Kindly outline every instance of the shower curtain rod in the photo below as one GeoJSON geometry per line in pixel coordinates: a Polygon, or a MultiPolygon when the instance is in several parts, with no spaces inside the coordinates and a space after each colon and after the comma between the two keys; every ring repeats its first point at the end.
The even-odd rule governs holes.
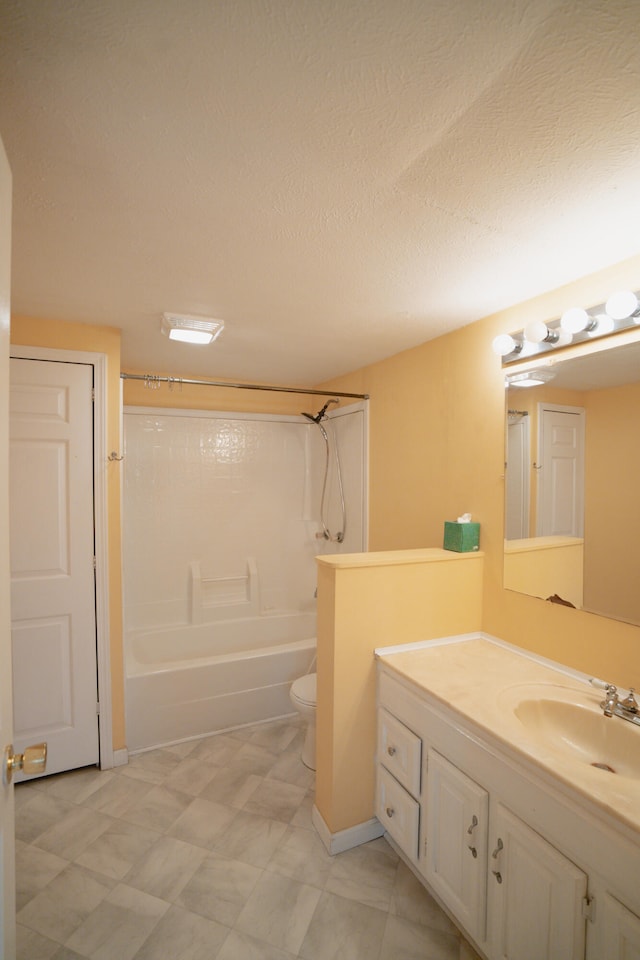
{"type": "Polygon", "coordinates": [[[369,400],[369,395],[365,394],[290,387],[264,385],[235,382],[215,381],[164,376],[149,374],[133,374],[121,372],[119,377],[123,380],[131,380],[144,381],[155,386],[163,382],[172,385],[196,385],[222,387],[240,389],[290,393],[306,395],[331,396],[364,400],[369,400]]]}

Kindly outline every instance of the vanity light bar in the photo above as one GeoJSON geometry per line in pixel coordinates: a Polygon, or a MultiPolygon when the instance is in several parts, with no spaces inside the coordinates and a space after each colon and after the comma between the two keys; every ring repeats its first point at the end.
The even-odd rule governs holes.
{"type": "Polygon", "coordinates": [[[580,307],[573,307],[565,311],[561,317],[547,323],[540,320],[534,320],[528,323],[523,330],[510,334],[501,334],[495,337],[492,344],[493,351],[502,358],[503,365],[540,355],[561,347],[586,341],[594,337],[606,336],[640,325],[640,294],[632,291],[616,291],[604,303],[586,310],[580,307]]]}

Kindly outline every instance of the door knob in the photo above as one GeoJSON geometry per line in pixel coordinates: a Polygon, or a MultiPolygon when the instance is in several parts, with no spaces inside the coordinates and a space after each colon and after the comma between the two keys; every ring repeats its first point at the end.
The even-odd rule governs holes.
{"type": "Polygon", "coordinates": [[[13,754],[13,745],[6,746],[4,754],[3,771],[3,781],[6,786],[11,783],[14,770],[22,770],[25,775],[43,774],[46,768],[47,746],[45,742],[26,747],[23,754],[13,754]]]}

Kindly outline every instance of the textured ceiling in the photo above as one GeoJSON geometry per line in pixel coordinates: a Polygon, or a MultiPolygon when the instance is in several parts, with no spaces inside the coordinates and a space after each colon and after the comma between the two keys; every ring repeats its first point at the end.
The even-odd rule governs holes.
{"type": "Polygon", "coordinates": [[[637,0],[109,0],[2,0],[0,7],[0,129],[14,174],[13,307],[16,313],[118,326],[123,329],[123,366],[144,370],[308,385],[368,364],[640,251],[640,19],[637,0]],[[159,333],[164,310],[224,318],[226,331],[209,349],[171,343],[159,333]]]}

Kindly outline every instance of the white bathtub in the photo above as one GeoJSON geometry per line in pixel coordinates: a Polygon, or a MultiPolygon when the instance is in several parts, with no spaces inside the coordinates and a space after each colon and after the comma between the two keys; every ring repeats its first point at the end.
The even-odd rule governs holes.
{"type": "Polygon", "coordinates": [[[282,613],[212,623],[130,631],[126,634],[126,713],[128,750],[134,751],[195,738],[223,730],[293,713],[288,692],[293,680],[309,671],[315,655],[315,613],[282,613]]]}

